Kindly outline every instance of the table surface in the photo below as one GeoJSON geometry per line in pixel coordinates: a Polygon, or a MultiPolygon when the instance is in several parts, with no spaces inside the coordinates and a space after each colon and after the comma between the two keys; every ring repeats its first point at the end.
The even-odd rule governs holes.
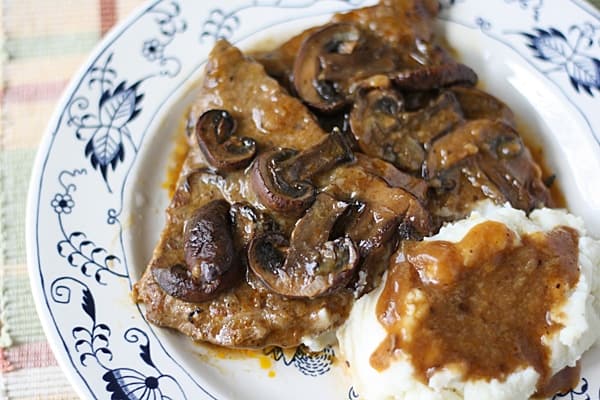
{"type": "MultiPolygon", "coordinates": [[[[0,18],[2,53],[0,104],[1,117],[0,122],[0,399],[74,399],[78,398],[56,362],[37,317],[30,289],[26,264],[24,229],[26,195],[34,157],[47,123],[63,90],[75,72],[87,58],[89,53],[107,31],[144,1],[140,0],[1,0],[0,18]]],[[[589,0],[599,8],[600,0],[589,0]]]]}

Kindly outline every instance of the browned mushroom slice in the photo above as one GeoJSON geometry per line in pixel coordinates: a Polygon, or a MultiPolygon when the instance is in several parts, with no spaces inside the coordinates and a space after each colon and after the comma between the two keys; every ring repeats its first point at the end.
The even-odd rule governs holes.
{"type": "Polygon", "coordinates": [[[479,187],[485,196],[501,202],[508,200],[514,207],[527,210],[550,202],[550,196],[541,179],[541,172],[515,130],[500,121],[482,120],[474,120],[465,123],[434,142],[430,150],[427,163],[430,177],[443,177],[448,170],[458,168],[474,186],[479,187]]]}
{"type": "Polygon", "coordinates": [[[196,137],[199,147],[209,164],[218,170],[229,171],[239,169],[248,165],[256,153],[256,144],[254,140],[249,138],[233,136],[236,129],[236,124],[235,120],[227,111],[214,109],[207,111],[200,116],[196,125],[196,137]]]}
{"type": "Polygon", "coordinates": [[[290,182],[286,179],[284,171],[281,164],[298,154],[295,150],[289,149],[283,149],[281,150],[272,150],[264,153],[257,157],[252,166],[250,181],[251,186],[262,204],[272,210],[279,211],[292,211],[299,212],[307,208],[314,201],[315,193],[315,188],[310,182],[294,181],[290,182]]]}
{"type": "Polygon", "coordinates": [[[263,65],[267,74],[277,80],[283,87],[292,93],[293,83],[293,65],[302,44],[306,38],[316,31],[323,28],[319,26],[310,28],[291,38],[273,50],[255,52],[250,54],[256,61],[263,65]]]}
{"type": "Polygon", "coordinates": [[[313,33],[305,39],[294,62],[293,74],[294,86],[299,97],[313,107],[323,111],[333,111],[338,109],[346,103],[347,92],[351,82],[379,73],[392,71],[397,63],[395,52],[389,47],[368,33],[360,30],[352,24],[338,23],[325,26],[313,33]]]}
{"type": "Polygon", "coordinates": [[[357,248],[349,237],[339,237],[329,241],[330,232],[335,222],[349,204],[337,200],[328,194],[322,193],[317,196],[313,205],[297,223],[289,241],[282,235],[277,233],[266,233],[256,238],[251,242],[248,253],[249,266],[256,275],[272,290],[284,296],[313,298],[329,293],[338,288],[345,286],[352,276],[359,259],[357,248]]]}
{"type": "Polygon", "coordinates": [[[457,84],[476,85],[478,78],[476,73],[466,65],[458,63],[450,63],[448,64],[427,66],[420,68],[400,71],[392,74],[392,78],[395,86],[403,90],[425,90],[438,89],[457,84]]]}
{"type": "Polygon", "coordinates": [[[401,171],[391,164],[381,159],[372,157],[360,153],[356,154],[357,164],[361,166],[366,172],[377,176],[384,180],[390,187],[402,188],[417,198],[421,203],[425,203],[428,186],[426,181],[401,171]]]}
{"type": "Polygon", "coordinates": [[[438,0],[386,0],[369,7],[359,8],[346,13],[335,14],[332,20],[336,22],[345,22],[355,24],[379,36],[394,47],[403,47],[413,43],[418,40],[432,41],[434,33],[434,20],[440,8],[438,0]]]}
{"type": "Polygon", "coordinates": [[[459,86],[455,86],[450,89],[454,94],[458,100],[464,115],[468,119],[489,119],[502,121],[514,129],[516,125],[515,117],[511,109],[501,101],[495,97],[481,90],[474,88],[459,86]]]}
{"type": "Polygon", "coordinates": [[[300,212],[306,209],[314,201],[315,189],[309,180],[314,176],[331,168],[341,162],[351,161],[354,157],[348,141],[340,131],[336,129],[321,142],[309,149],[299,152],[290,149],[274,150],[261,154],[255,161],[252,167],[250,181],[251,186],[259,199],[265,206],[273,210],[281,212],[287,211],[300,212]]]}
{"type": "Polygon", "coordinates": [[[369,156],[380,158],[393,164],[400,169],[415,173],[420,173],[426,156],[425,149],[430,141],[437,136],[441,135],[462,119],[460,107],[454,96],[448,92],[443,93],[426,107],[420,110],[412,112],[403,111],[403,99],[396,91],[376,89],[359,95],[354,105],[350,118],[350,126],[361,150],[369,156]]]}
{"type": "Polygon", "coordinates": [[[382,237],[390,221],[405,222],[412,226],[415,234],[423,236],[430,233],[430,220],[428,212],[415,197],[401,188],[391,187],[381,178],[368,172],[362,165],[349,165],[336,168],[327,178],[329,184],[325,186],[324,190],[332,193],[335,197],[351,202],[357,201],[365,205],[365,210],[360,214],[365,216],[365,221],[360,221],[361,217],[352,220],[351,226],[347,232],[359,245],[363,249],[370,249],[385,241],[382,237]]]}
{"type": "Polygon", "coordinates": [[[551,197],[547,187],[543,184],[541,169],[534,161],[529,151],[516,131],[506,124],[499,122],[492,122],[487,129],[496,130],[496,137],[483,145],[484,150],[479,161],[480,168],[497,187],[514,207],[528,211],[534,208],[546,205],[551,205],[551,197]]]}
{"type": "Polygon", "coordinates": [[[398,239],[415,239],[429,234],[431,229],[430,215],[417,199],[403,189],[390,187],[382,178],[368,172],[363,166],[354,164],[338,167],[318,184],[334,196],[354,204],[347,213],[336,225],[335,232],[345,232],[358,246],[361,257],[361,262],[358,280],[355,284],[356,295],[360,296],[376,286],[386,266],[386,258],[391,254],[398,239]]]}
{"type": "Polygon", "coordinates": [[[229,204],[223,200],[215,200],[198,209],[186,224],[184,235],[184,249],[186,265],[178,264],[162,267],[155,266],[152,270],[154,278],[161,288],[169,295],[188,302],[198,303],[211,299],[219,292],[234,285],[241,278],[242,271],[240,264],[235,255],[229,211],[229,204]]]}

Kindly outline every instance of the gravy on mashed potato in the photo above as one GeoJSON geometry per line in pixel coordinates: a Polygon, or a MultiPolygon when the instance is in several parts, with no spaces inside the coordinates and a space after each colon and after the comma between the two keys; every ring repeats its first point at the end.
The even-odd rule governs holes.
{"type": "MultiPolygon", "coordinates": [[[[504,223],[488,221],[477,225],[458,243],[443,241],[405,242],[390,266],[388,281],[377,304],[377,317],[388,332],[386,339],[371,356],[371,365],[378,370],[387,369],[396,349],[401,349],[408,354],[415,369],[415,376],[426,383],[430,376],[444,366],[453,365],[457,367],[465,379],[501,379],[521,367],[533,366],[540,375],[538,391],[543,390],[550,382],[549,350],[539,339],[561,328],[561,324],[548,320],[547,315],[550,310],[563,304],[578,280],[578,232],[571,228],[560,225],[547,233],[539,232],[524,235],[519,239],[504,223]],[[420,311],[412,318],[403,318],[408,314],[407,309],[416,305],[420,311]]],[[[573,382],[563,382],[568,390],[577,380],[573,382]]]]}

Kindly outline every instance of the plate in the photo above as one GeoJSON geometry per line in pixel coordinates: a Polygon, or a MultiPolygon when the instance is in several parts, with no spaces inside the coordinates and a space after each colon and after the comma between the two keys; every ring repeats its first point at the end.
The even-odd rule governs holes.
{"type": "MultiPolygon", "coordinates": [[[[162,186],[186,108],[192,100],[208,53],[216,39],[223,36],[246,50],[270,46],[311,25],[325,22],[332,13],[374,3],[370,0],[253,0],[223,1],[171,0],[150,2],[110,34],[71,82],[50,124],[38,154],[31,183],[28,208],[27,245],[30,276],[40,318],[60,364],[82,397],[108,399],[250,399],[289,398],[358,398],[331,347],[318,354],[274,350],[239,358],[197,345],[169,330],[157,328],[146,322],[140,307],[132,303],[129,291],[144,269],[163,224],[167,195],[162,186]]],[[[600,14],[583,1],[546,2],[542,0],[444,0],[438,28],[463,61],[477,70],[484,88],[507,102],[515,111],[535,151],[542,148],[545,161],[556,176],[571,211],[585,218],[588,231],[600,237],[600,14]]],[[[571,393],[559,396],[571,399],[600,399],[600,352],[596,347],[584,357],[581,384],[571,393]]]]}

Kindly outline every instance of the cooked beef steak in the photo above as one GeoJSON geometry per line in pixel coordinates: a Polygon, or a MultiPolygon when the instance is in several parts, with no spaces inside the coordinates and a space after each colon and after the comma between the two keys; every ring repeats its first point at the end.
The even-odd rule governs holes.
{"type": "MultiPolygon", "coordinates": [[[[339,290],[326,296],[313,299],[297,299],[281,296],[266,288],[251,272],[235,286],[218,294],[212,299],[198,303],[187,302],[167,294],[157,282],[151,271],[155,268],[164,268],[185,263],[185,226],[196,210],[212,200],[223,198],[232,204],[257,203],[255,196],[249,189],[245,173],[241,170],[219,174],[211,171],[197,144],[195,135],[189,137],[190,147],[174,196],[167,210],[167,221],[148,268],[140,281],[135,284],[134,299],[145,304],[147,319],[157,325],[174,328],[196,340],[232,347],[263,347],[271,344],[287,347],[299,345],[303,338],[317,335],[341,324],[347,316],[353,297],[349,289],[339,290]]],[[[316,123],[314,118],[298,100],[290,96],[271,78],[266,75],[261,65],[246,57],[237,49],[224,41],[219,41],[210,55],[202,91],[191,113],[197,116],[215,107],[229,110],[237,122],[236,134],[254,139],[258,148],[289,147],[299,150],[309,148],[327,136],[316,123]]],[[[280,215],[273,217],[283,232],[289,231],[295,221],[280,215]]],[[[240,251],[236,255],[246,267],[244,253],[240,251]]],[[[248,244],[240,235],[238,248],[248,244]]],[[[249,224],[245,230],[257,229],[256,224],[249,224]]]]}
{"type": "Polygon", "coordinates": [[[174,328],[196,340],[231,347],[293,346],[339,326],[346,319],[355,297],[376,288],[397,245],[403,240],[416,240],[437,230],[442,223],[463,217],[478,200],[489,198],[527,210],[552,203],[540,171],[516,131],[513,113],[499,100],[474,88],[478,76],[469,68],[456,62],[434,42],[431,23],[438,10],[435,0],[384,0],[378,5],[334,16],[331,24],[307,30],[272,52],[257,54],[260,64],[223,40],[217,42],[209,58],[199,97],[190,111],[189,151],[166,215],[166,224],[146,272],[134,288],[134,299],[145,304],[147,319],[157,325],[174,328]]]}

